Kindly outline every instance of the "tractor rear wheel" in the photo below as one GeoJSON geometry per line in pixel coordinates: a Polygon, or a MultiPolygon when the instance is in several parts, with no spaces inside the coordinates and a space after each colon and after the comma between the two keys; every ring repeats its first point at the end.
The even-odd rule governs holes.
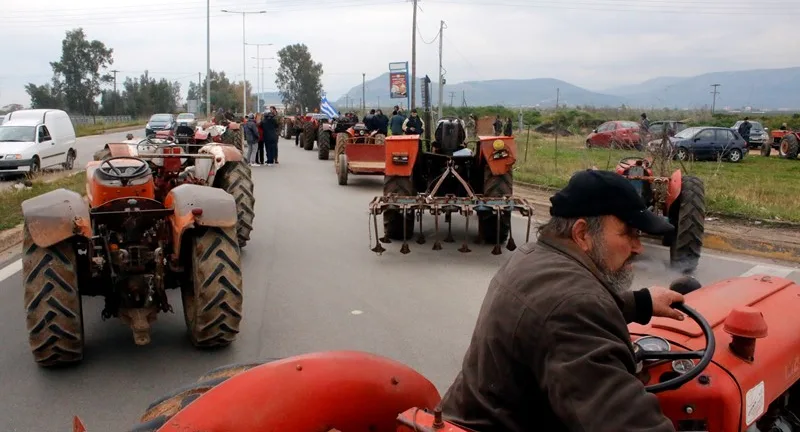
{"type": "Polygon", "coordinates": [[[145,412],[140,418],[140,424],[128,432],[155,432],[180,411],[196,399],[226,380],[240,373],[273,360],[268,360],[263,362],[227,365],[208,372],[195,383],[180,388],[160,398],[149,405],[145,412]]]}
{"type": "Polygon", "coordinates": [[[216,187],[223,189],[234,197],[237,205],[237,222],[236,231],[239,247],[243,248],[250,239],[250,234],[253,229],[254,211],[255,205],[254,188],[254,184],[252,180],[252,173],[250,167],[242,161],[226,163],[215,178],[216,187]]]}
{"type": "Polygon", "coordinates": [[[199,229],[193,233],[191,249],[191,280],[181,288],[185,320],[191,341],[197,348],[208,348],[226,346],[230,344],[236,339],[242,317],[243,296],[242,287],[242,275],[240,261],[240,250],[236,241],[234,228],[225,228],[212,227],[199,229]]]}
{"type": "MultiPolygon", "coordinates": [[[[383,214],[384,230],[385,236],[392,240],[407,240],[411,238],[414,232],[414,212],[409,210],[406,214],[404,219],[403,210],[385,210],[383,214]],[[403,238],[404,226],[406,231],[406,235],[405,239],[403,238]]],[[[385,196],[395,193],[400,196],[414,196],[415,194],[412,180],[410,177],[394,176],[385,176],[384,191],[385,196]]]]}
{"type": "MultiPolygon", "coordinates": [[[[511,224],[511,212],[507,211],[503,211],[498,215],[492,212],[483,211],[478,213],[479,223],[479,229],[484,243],[491,244],[503,243],[508,237],[511,224]],[[500,229],[499,238],[497,232],[498,216],[500,219],[500,229]]],[[[502,175],[493,175],[487,164],[484,169],[484,190],[483,195],[489,197],[501,197],[513,195],[513,175],[511,171],[502,175]]]]}
{"type": "Polygon", "coordinates": [[[304,124],[303,129],[303,139],[302,143],[304,149],[308,151],[312,151],[314,147],[314,143],[316,139],[317,132],[312,123],[309,122],[304,124]]]}
{"type": "Polygon", "coordinates": [[[800,143],[796,135],[792,134],[788,134],[782,138],[780,145],[780,154],[782,158],[791,159],[796,159],[800,150],[800,143]]]}
{"type": "Polygon", "coordinates": [[[78,284],[77,254],[73,245],[68,239],[46,248],[40,247],[33,242],[28,226],[23,227],[23,271],[24,301],[26,312],[26,323],[29,334],[29,342],[34,359],[39,365],[47,367],[79,362],[83,359],[84,337],[81,296],[78,284]]]}
{"type": "Polygon", "coordinates": [[[319,160],[329,160],[329,153],[331,142],[331,133],[323,131],[320,135],[319,139],[318,148],[318,156],[319,160]]]}
{"type": "Polygon", "coordinates": [[[689,273],[695,270],[698,265],[702,249],[706,208],[704,186],[702,180],[693,176],[683,176],[681,191],[670,212],[670,222],[675,228],[670,243],[670,260],[672,265],[685,273],[689,273]]]}

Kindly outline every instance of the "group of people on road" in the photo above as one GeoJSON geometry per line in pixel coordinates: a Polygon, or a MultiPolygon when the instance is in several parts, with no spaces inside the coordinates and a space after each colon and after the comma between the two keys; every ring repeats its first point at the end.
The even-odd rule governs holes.
{"type": "Polygon", "coordinates": [[[279,138],[278,131],[280,126],[277,115],[277,110],[274,106],[270,106],[264,113],[249,113],[244,128],[244,134],[248,149],[247,152],[247,162],[252,166],[258,166],[265,165],[270,167],[278,164],[278,142],[279,138]]]}

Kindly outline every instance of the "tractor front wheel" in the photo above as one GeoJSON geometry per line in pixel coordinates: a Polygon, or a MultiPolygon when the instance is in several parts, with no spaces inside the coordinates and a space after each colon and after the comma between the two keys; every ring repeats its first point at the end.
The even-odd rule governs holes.
{"type": "Polygon", "coordinates": [[[253,229],[254,211],[255,207],[254,186],[252,179],[252,173],[250,167],[242,161],[226,163],[217,175],[215,179],[216,187],[223,189],[234,197],[237,205],[237,222],[236,231],[239,247],[243,248],[250,239],[250,234],[253,229]]]}
{"type": "Polygon", "coordinates": [[[304,124],[303,129],[303,148],[308,151],[312,151],[314,147],[314,143],[316,139],[316,132],[317,132],[312,123],[308,123],[304,124]]]}
{"type": "Polygon", "coordinates": [[[701,179],[693,176],[683,176],[682,181],[682,190],[669,212],[670,222],[675,228],[670,243],[670,259],[672,266],[687,274],[695,270],[698,265],[702,249],[705,217],[705,198],[704,185],[701,179]]]}
{"type": "MultiPolygon", "coordinates": [[[[511,224],[511,212],[507,211],[502,211],[500,215],[487,211],[482,211],[478,213],[479,221],[479,229],[483,241],[488,244],[496,244],[504,242],[508,237],[511,224]],[[497,227],[499,218],[500,227],[499,236],[497,227]]],[[[513,192],[513,175],[511,171],[502,175],[493,175],[487,164],[484,169],[484,191],[483,195],[489,197],[498,197],[511,196],[513,192]]]]}
{"type": "Polygon", "coordinates": [[[343,153],[338,155],[337,171],[338,183],[340,185],[347,185],[348,173],[348,162],[346,154],[343,153]]]}
{"type": "Polygon", "coordinates": [[[318,160],[329,160],[329,153],[331,142],[331,133],[323,131],[320,136],[318,146],[318,160]]]}
{"type": "Polygon", "coordinates": [[[83,358],[84,338],[81,296],[78,284],[77,254],[73,245],[68,239],[46,248],[37,246],[33,241],[28,226],[23,227],[23,270],[24,302],[26,313],[26,324],[29,335],[29,342],[34,359],[40,366],[50,367],[80,362],[83,358]]]}
{"type": "MultiPolygon", "coordinates": [[[[414,211],[407,210],[404,219],[403,210],[385,210],[383,213],[384,231],[386,238],[393,240],[404,240],[403,235],[405,226],[405,240],[409,239],[413,236],[414,230],[414,211]]],[[[387,196],[394,193],[400,196],[415,196],[412,179],[410,177],[392,176],[385,176],[384,191],[384,195],[387,196]]]]}
{"type": "Polygon", "coordinates": [[[189,337],[193,345],[199,348],[209,348],[228,346],[236,339],[242,317],[243,299],[240,250],[235,238],[235,228],[225,228],[211,227],[198,229],[191,238],[191,279],[181,289],[185,320],[189,333],[189,337]]]}
{"type": "Polygon", "coordinates": [[[782,158],[791,159],[796,159],[800,151],[800,142],[795,134],[790,134],[783,137],[780,144],[780,154],[782,158]]]}

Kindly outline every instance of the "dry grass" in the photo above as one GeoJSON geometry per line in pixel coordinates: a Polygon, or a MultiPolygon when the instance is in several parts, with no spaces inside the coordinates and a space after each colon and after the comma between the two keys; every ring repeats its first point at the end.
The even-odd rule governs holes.
{"type": "MultiPolygon", "coordinates": [[[[684,164],[689,174],[700,177],[705,182],[707,206],[710,213],[757,219],[800,222],[800,160],[783,160],[774,155],[769,158],[760,157],[758,150],[751,151],[740,164],[724,162],[693,162],[684,164]]],[[[583,143],[586,138],[582,135],[565,138],[559,136],[557,157],[554,137],[531,133],[527,158],[525,162],[526,134],[518,136],[516,140],[518,147],[518,162],[515,174],[517,180],[545,186],[562,188],[574,172],[594,166],[603,170],[613,170],[619,160],[627,156],[645,156],[643,152],[599,149],[586,149],[583,143]]],[[[682,168],[678,162],[672,162],[672,170],[682,168]]]]}
{"type": "Polygon", "coordinates": [[[14,188],[0,191],[0,230],[10,229],[21,223],[22,219],[21,203],[28,199],[56,189],[63,188],[75,191],[82,194],[85,192],[85,185],[86,177],[85,172],[80,172],[75,175],[66,177],[54,178],[48,175],[34,176],[31,180],[31,187],[18,190],[14,188]]]}

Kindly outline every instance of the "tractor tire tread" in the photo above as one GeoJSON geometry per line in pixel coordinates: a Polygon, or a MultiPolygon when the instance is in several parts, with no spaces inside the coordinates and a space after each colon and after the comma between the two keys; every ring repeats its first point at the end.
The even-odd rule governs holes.
{"type": "Polygon", "coordinates": [[[237,240],[240,248],[244,247],[250,239],[253,228],[253,223],[255,216],[255,207],[256,199],[254,193],[254,183],[252,179],[252,171],[249,165],[241,161],[236,162],[228,162],[222,170],[222,175],[219,179],[219,187],[223,189],[234,197],[237,207],[237,223],[236,228],[237,240]]]}
{"type": "Polygon", "coordinates": [[[706,210],[704,185],[701,179],[693,176],[684,176],[682,180],[682,189],[677,202],[679,206],[676,221],[674,239],[670,247],[670,260],[673,266],[679,267],[685,273],[691,272],[697,267],[702,250],[706,210]]]}

